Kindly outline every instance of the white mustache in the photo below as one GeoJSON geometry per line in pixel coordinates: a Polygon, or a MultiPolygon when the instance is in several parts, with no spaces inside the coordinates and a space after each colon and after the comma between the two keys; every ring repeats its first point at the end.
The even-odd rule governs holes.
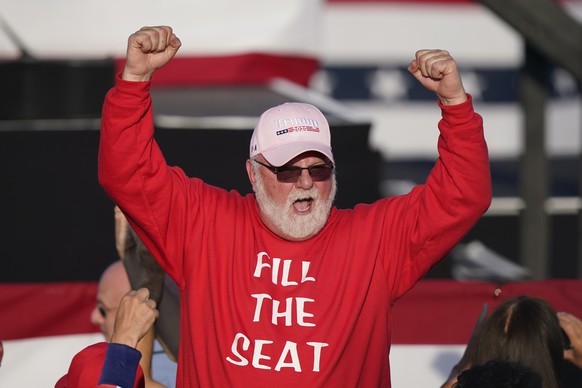
{"type": "Polygon", "coordinates": [[[310,199],[315,201],[319,200],[319,192],[314,186],[307,190],[296,188],[293,189],[289,195],[287,200],[290,205],[297,201],[302,200],[310,200],[310,199]]]}

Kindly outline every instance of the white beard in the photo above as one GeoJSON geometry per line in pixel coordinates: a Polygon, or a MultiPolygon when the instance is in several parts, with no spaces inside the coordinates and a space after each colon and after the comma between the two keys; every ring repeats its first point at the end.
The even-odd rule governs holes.
{"type": "Polygon", "coordinates": [[[319,192],[314,185],[308,190],[293,187],[285,203],[280,205],[275,202],[266,192],[263,179],[259,172],[260,165],[253,163],[255,175],[255,196],[260,210],[264,217],[268,218],[282,234],[293,239],[301,240],[312,237],[320,231],[326,224],[337,190],[337,184],[335,174],[332,174],[332,185],[329,197],[325,202],[320,197],[319,192]],[[293,210],[293,204],[297,199],[313,198],[312,211],[307,214],[303,215],[296,214],[293,210]]]}

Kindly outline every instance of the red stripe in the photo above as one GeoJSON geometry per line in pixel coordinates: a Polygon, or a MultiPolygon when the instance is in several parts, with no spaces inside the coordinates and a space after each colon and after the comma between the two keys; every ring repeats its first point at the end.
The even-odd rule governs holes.
{"type": "MultiPolygon", "coordinates": [[[[208,57],[176,57],[161,69],[157,71],[152,81],[152,85],[161,86],[215,85],[266,84],[274,78],[284,78],[301,85],[308,85],[310,78],[319,67],[319,63],[316,59],[307,57],[275,55],[255,53],[236,55],[208,57]]],[[[116,59],[117,70],[123,69],[125,59],[116,59]]]]}
{"type": "Polygon", "coordinates": [[[497,284],[482,282],[460,282],[448,280],[426,280],[419,283],[412,290],[396,303],[393,309],[393,344],[465,344],[468,340],[484,303],[489,305],[489,312],[505,299],[520,295],[525,295],[542,298],[549,302],[556,311],[565,311],[582,318],[582,280],[553,280],[509,283],[499,287],[501,294],[497,298],[493,292],[498,288],[497,284]]]}
{"type": "Polygon", "coordinates": [[[96,304],[97,284],[93,282],[72,282],[66,283],[12,284],[6,283],[0,284],[0,340],[6,340],[59,335],[75,334],[99,332],[99,328],[90,323],[90,314],[96,304]]]}

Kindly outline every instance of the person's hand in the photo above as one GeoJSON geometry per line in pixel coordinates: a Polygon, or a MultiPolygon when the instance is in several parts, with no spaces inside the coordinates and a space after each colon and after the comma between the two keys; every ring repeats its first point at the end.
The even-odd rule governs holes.
{"type": "Polygon", "coordinates": [[[450,55],[446,50],[420,50],[415,53],[415,58],[408,67],[408,71],[428,90],[435,93],[443,105],[455,105],[465,102],[467,98],[455,60],[450,55]]]}
{"type": "Polygon", "coordinates": [[[562,312],[558,314],[559,324],[565,332],[569,339],[571,344],[571,348],[564,350],[564,359],[568,360],[580,368],[582,368],[582,320],[579,319],[571,314],[562,312]]]}
{"type": "Polygon", "coordinates": [[[151,79],[153,73],[172,59],[182,44],[179,39],[173,32],[171,27],[167,26],[154,26],[152,27],[144,27],[130,36],[128,41],[125,67],[122,74],[122,79],[130,81],[147,81],[151,79]]]}
{"type": "Polygon", "coordinates": [[[118,308],[115,320],[114,329],[111,339],[111,343],[118,343],[127,345],[135,348],[140,339],[144,337],[152,327],[155,320],[159,315],[155,301],[149,298],[149,292],[147,288],[141,288],[136,291],[131,291],[124,295],[118,308]]]}

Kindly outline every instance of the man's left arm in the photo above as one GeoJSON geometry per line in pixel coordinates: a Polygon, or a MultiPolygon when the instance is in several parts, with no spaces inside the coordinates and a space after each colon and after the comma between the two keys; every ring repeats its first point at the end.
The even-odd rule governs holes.
{"type": "Polygon", "coordinates": [[[484,136],[482,117],[474,112],[471,96],[465,92],[456,62],[446,50],[419,50],[407,70],[428,90],[436,94],[441,111],[442,117],[438,125],[440,133],[438,144],[439,157],[427,180],[422,200],[424,219],[432,222],[434,229],[438,226],[446,228],[446,233],[451,234],[451,240],[441,236],[438,240],[443,240],[445,244],[455,243],[466,234],[488,208],[491,200],[491,183],[488,151],[484,136]]]}
{"type": "Polygon", "coordinates": [[[446,50],[419,50],[407,70],[427,89],[436,94],[442,114],[438,127],[440,132],[438,143],[439,156],[425,184],[416,188],[409,194],[398,200],[394,207],[398,209],[398,236],[410,242],[400,246],[406,250],[395,254],[405,258],[401,268],[394,270],[388,269],[390,277],[395,278],[393,293],[394,299],[400,297],[409,289],[434,265],[443,258],[464,236],[474,225],[488,208],[491,200],[491,182],[488,153],[484,135],[482,118],[474,112],[471,96],[465,92],[456,63],[446,50]]]}

